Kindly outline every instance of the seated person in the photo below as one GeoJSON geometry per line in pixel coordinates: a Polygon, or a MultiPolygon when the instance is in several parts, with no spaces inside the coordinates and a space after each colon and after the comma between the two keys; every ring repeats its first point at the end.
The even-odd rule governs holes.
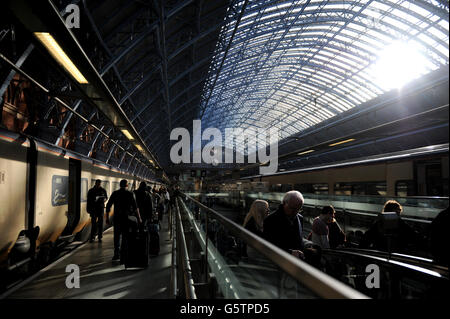
{"type": "MultiPolygon", "coordinates": [[[[252,204],[249,211],[244,220],[243,227],[245,228],[254,234],[263,237],[263,224],[264,218],[268,216],[269,210],[269,205],[267,201],[261,200],[255,200],[252,204]]],[[[247,246],[244,242],[241,242],[241,251],[243,256],[248,257],[254,257],[258,255],[253,253],[249,255],[251,248],[247,246]]]]}
{"type": "Polygon", "coordinates": [[[333,218],[330,223],[327,224],[329,229],[329,240],[330,248],[335,250],[338,246],[345,245],[346,241],[346,236],[344,232],[343,232],[335,218],[333,218]]]}
{"type": "Polygon", "coordinates": [[[268,216],[269,210],[269,205],[267,201],[261,200],[255,200],[252,204],[249,211],[244,220],[243,227],[255,234],[262,237],[263,233],[263,224],[264,218],[268,216]]]}
{"type": "MultiPolygon", "coordinates": [[[[416,232],[400,218],[397,227],[391,230],[388,235],[382,226],[382,222],[379,218],[364,235],[360,243],[360,248],[369,248],[384,251],[388,251],[388,246],[390,243],[390,250],[397,252],[407,252],[411,248],[417,247],[421,240],[420,235],[416,232]]],[[[400,216],[403,207],[395,200],[390,200],[385,203],[382,213],[393,212],[400,216]]]]}
{"type": "Polygon", "coordinates": [[[329,205],[330,206],[324,206],[319,216],[314,219],[312,226],[312,242],[316,245],[322,248],[326,249],[330,249],[329,236],[329,229],[328,224],[332,222],[334,218],[335,214],[335,210],[334,210],[333,206],[329,205]]]}

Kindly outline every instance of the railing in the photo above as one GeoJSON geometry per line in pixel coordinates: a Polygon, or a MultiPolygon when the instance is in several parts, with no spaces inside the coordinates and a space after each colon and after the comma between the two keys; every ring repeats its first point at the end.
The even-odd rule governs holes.
{"type": "Polygon", "coordinates": [[[169,235],[172,242],[172,254],[171,252],[172,259],[171,268],[172,266],[171,277],[171,283],[170,285],[171,289],[170,294],[171,298],[177,298],[178,294],[178,278],[177,270],[178,266],[177,259],[177,243],[176,234],[174,234],[173,230],[176,229],[176,220],[175,216],[178,211],[178,206],[176,206],[176,211],[172,206],[169,210],[169,235]]]}
{"type": "MultiPolygon", "coordinates": [[[[175,236],[173,236],[176,251],[173,253],[177,256],[173,260],[176,264],[177,270],[175,271],[174,284],[178,282],[184,282],[184,293],[179,292],[183,298],[184,297],[187,299],[197,299],[197,297],[194,286],[194,281],[192,277],[192,272],[188,250],[186,243],[185,232],[182,224],[181,219],[178,202],[178,198],[175,202],[176,209],[175,214],[172,214],[172,221],[175,225],[175,236]],[[181,267],[182,272],[178,271],[178,266],[182,266],[181,267]]],[[[175,288],[175,293],[178,290],[175,288]]]]}
{"type": "Polygon", "coordinates": [[[424,299],[446,298],[450,297],[448,268],[434,264],[429,260],[412,256],[397,254],[388,254],[384,252],[356,249],[347,249],[343,250],[326,250],[322,251],[322,270],[347,283],[356,289],[373,298],[382,299],[396,299],[400,298],[405,299],[424,299]],[[367,266],[371,266],[371,271],[377,270],[373,278],[376,278],[373,283],[376,288],[367,284],[367,266]]]}
{"type": "Polygon", "coordinates": [[[273,245],[189,196],[184,195],[189,202],[180,201],[180,212],[177,231],[181,240],[177,240],[177,246],[183,245],[187,249],[182,249],[183,259],[188,261],[188,245],[192,251],[202,251],[199,266],[184,270],[188,276],[196,268],[202,275],[187,277],[190,287],[195,286],[195,293],[204,285],[209,288],[202,293],[210,293],[209,297],[226,298],[342,298],[359,299],[368,297],[273,245]],[[231,238],[230,233],[239,243],[230,250],[227,244],[231,238]],[[189,244],[185,244],[184,230],[188,225],[189,229],[189,244]],[[247,246],[247,256],[243,257],[238,255],[243,251],[242,246],[247,246]],[[195,276],[199,281],[194,284],[189,280],[195,276]],[[190,208],[194,208],[194,214],[190,208]],[[184,221],[184,229],[181,220],[184,221]]]}

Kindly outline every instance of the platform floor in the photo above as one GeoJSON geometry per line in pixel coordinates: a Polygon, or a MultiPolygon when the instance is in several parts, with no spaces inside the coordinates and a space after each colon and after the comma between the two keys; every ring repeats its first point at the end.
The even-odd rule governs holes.
{"type": "Polygon", "coordinates": [[[111,228],[104,232],[102,244],[96,241],[93,243],[86,243],[78,248],[64,259],[49,266],[38,277],[7,296],[7,299],[119,299],[166,299],[170,298],[169,288],[171,276],[171,251],[172,245],[169,239],[167,216],[164,216],[164,220],[161,224],[160,237],[161,250],[159,256],[151,257],[148,269],[125,269],[124,265],[112,261],[113,253],[113,229],[111,228]],[[80,272],[80,288],[66,288],[66,278],[71,274],[65,270],[68,264],[75,264],[79,266],[80,272]]]}

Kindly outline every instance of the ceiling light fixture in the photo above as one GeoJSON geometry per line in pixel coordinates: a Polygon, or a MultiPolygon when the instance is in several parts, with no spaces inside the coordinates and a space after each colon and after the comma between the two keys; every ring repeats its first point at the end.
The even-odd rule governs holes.
{"type": "Polygon", "coordinates": [[[349,139],[342,141],[331,144],[329,144],[330,147],[346,143],[356,140],[352,138],[353,139],[349,139]]]}
{"type": "Polygon", "coordinates": [[[309,150],[296,154],[298,155],[302,155],[310,153],[316,151],[312,149],[310,150],[309,150]]]}
{"type": "Polygon", "coordinates": [[[130,134],[128,130],[124,129],[121,130],[124,135],[130,140],[134,140],[133,136],[130,134]]]}
{"type": "Polygon", "coordinates": [[[53,37],[53,36],[48,33],[44,32],[34,32],[34,34],[37,38],[46,48],[49,52],[57,61],[59,63],[65,68],[67,72],[71,74],[74,79],[78,82],[82,84],[87,84],[88,82],[78,69],[66,54],[60,46],[53,37]]]}

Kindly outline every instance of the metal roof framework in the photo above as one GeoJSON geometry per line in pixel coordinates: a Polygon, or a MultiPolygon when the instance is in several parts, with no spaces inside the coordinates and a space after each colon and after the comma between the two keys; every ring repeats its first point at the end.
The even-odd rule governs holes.
{"type": "Polygon", "coordinates": [[[105,53],[98,73],[105,79],[112,79],[115,84],[110,86],[113,93],[137,130],[151,150],[155,152],[163,165],[169,164],[170,131],[174,127],[183,127],[192,125],[192,118],[188,115],[197,112],[202,87],[219,33],[224,24],[233,18],[234,13],[224,20],[229,1],[196,1],[192,0],[176,1],[83,1],[83,8],[105,53]]]}
{"type": "MultiPolygon", "coordinates": [[[[390,90],[377,81],[373,71],[380,55],[387,46],[400,42],[411,44],[418,48],[427,61],[426,70],[421,75],[449,65],[449,7],[446,1],[367,0],[353,1],[323,1],[319,0],[281,1],[260,1],[254,0],[247,3],[244,14],[238,24],[234,20],[223,36],[226,40],[233,39],[225,58],[224,50],[216,53],[204,89],[200,114],[203,127],[215,127],[224,132],[225,128],[259,129],[278,128],[279,141],[290,137],[385,93],[390,90]],[[237,31],[232,35],[232,29],[237,26],[237,31]]],[[[235,143],[244,143],[243,137],[237,138],[235,143]]],[[[234,145],[224,145],[230,148],[234,145]]]]}

